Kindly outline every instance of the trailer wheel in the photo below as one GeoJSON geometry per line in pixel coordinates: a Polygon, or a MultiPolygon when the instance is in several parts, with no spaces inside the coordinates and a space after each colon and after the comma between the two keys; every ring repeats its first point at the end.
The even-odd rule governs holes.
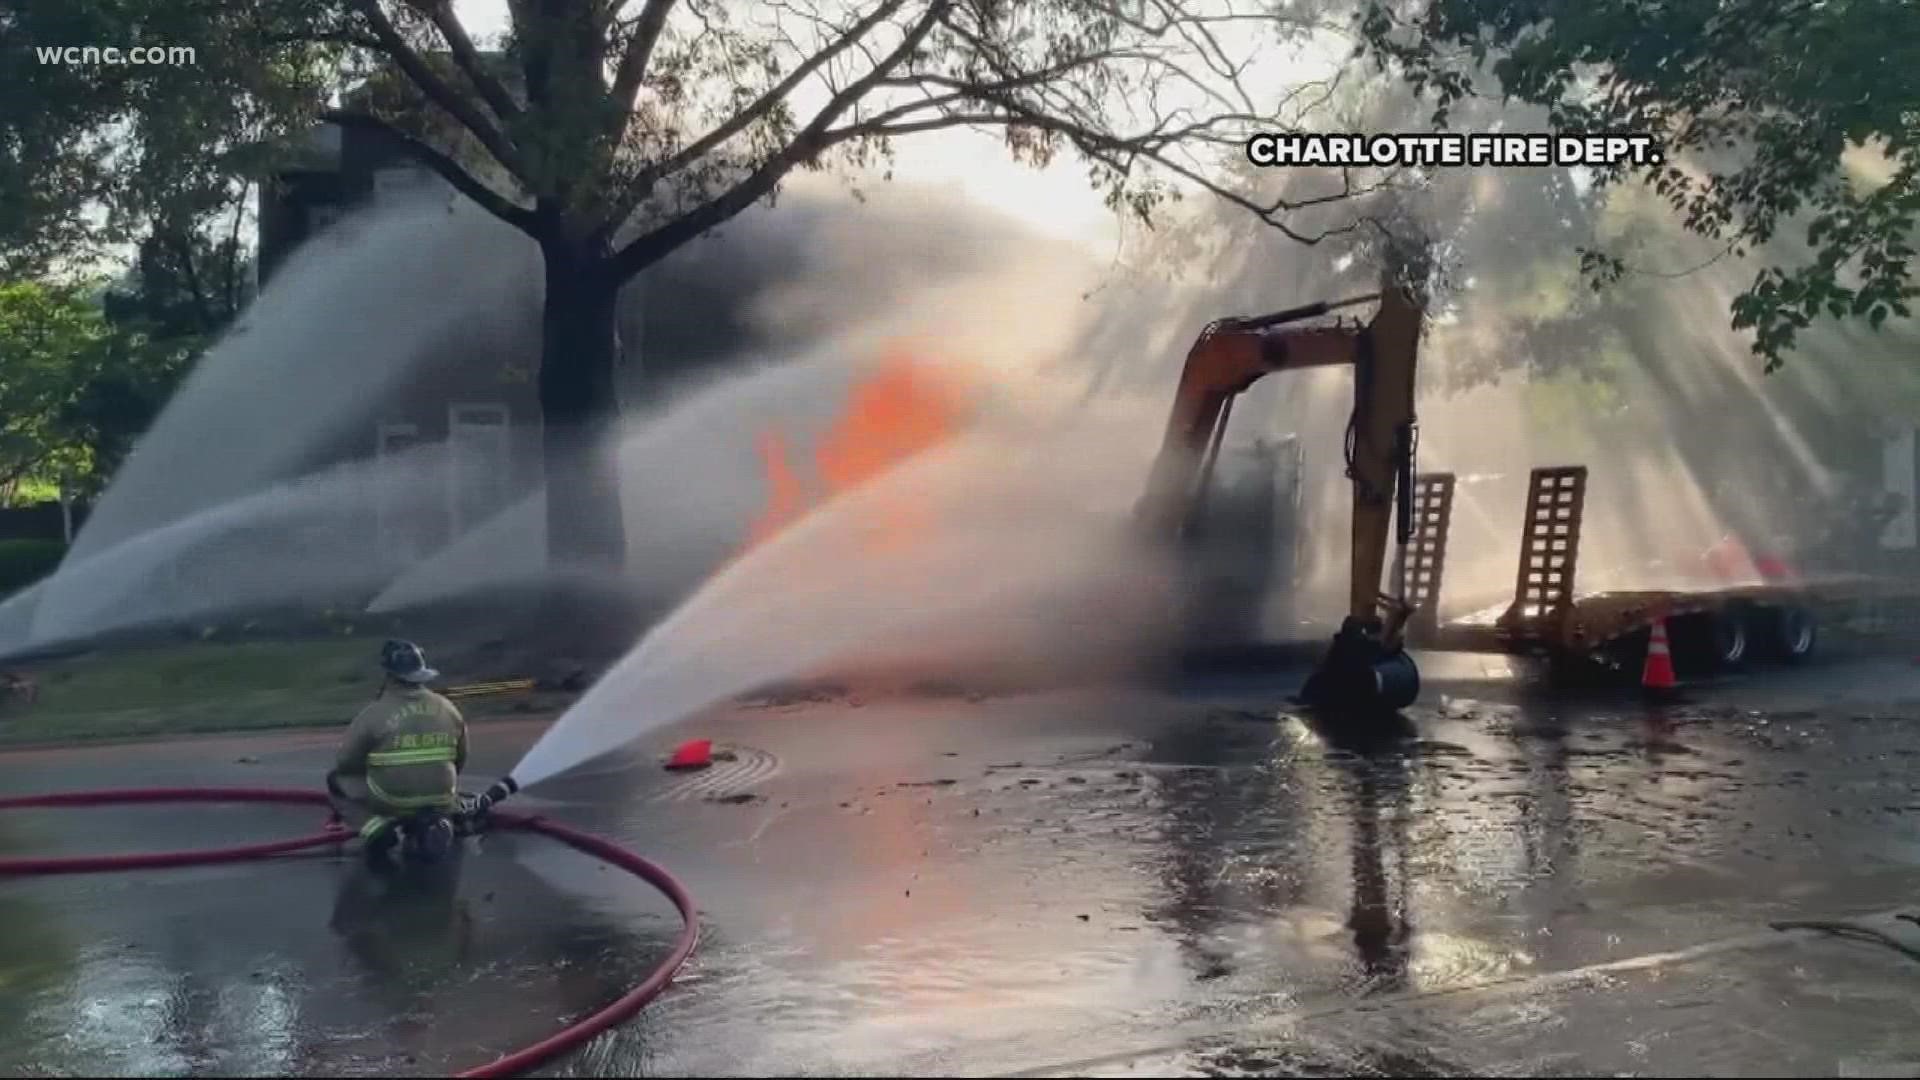
{"type": "Polygon", "coordinates": [[[1750,659],[1751,636],[1741,611],[1730,608],[1715,612],[1693,614],[1673,620],[1670,631],[1676,665],[1687,671],[1702,674],[1738,670],[1750,659]]]}
{"type": "Polygon", "coordinates": [[[1715,667],[1721,670],[1735,670],[1743,666],[1750,657],[1750,637],[1747,626],[1748,621],[1738,610],[1728,609],[1711,616],[1713,659],[1715,667]]]}
{"type": "Polygon", "coordinates": [[[1769,659],[1788,664],[1802,663],[1813,654],[1817,646],[1818,632],[1817,620],[1811,611],[1799,606],[1789,605],[1778,608],[1769,608],[1757,613],[1757,619],[1760,641],[1769,659]]]}

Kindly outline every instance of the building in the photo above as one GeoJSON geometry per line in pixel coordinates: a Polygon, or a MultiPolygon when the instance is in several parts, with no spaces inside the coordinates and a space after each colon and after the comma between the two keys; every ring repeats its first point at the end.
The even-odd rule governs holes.
{"type": "MultiPolygon", "coordinates": [[[[646,271],[622,296],[620,393],[628,409],[655,398],[681,380],[700,381],[723,366],[800,353],[849,324],[891,311],[898,301],[945,279],[993,270],[1012,236],[1002,236],[941,198],[898,190],[855,203],[833,194],[790,194],[774,209],[755,208],[646,271]],[[805,317],[761,321],[759,303],[799,282],[814,300],[805,317]]],[[[502,327],[492,355],[477,355],[470,341],[454,355],[427,359],[414,385],[379,402],[379,413],[309,467],[441,443],[450,447],[445,524],[397,545],[402,550],[430,548],[472,526],[505,502],[532,490],[540,481],[540,415],[535,384],[539,344],[537,313],[530,310],[524,325],[502,327]]],[[[349,213],[428,184],[453,191],[391,138],[367,128],[324,124],[291,147],[259,197],[257,274],[261,287],[268,288],[294,252],[349,213]]]]}
{"type": "MultiPolygon", "coordinates": [[[[537,326],[495,342],[495,355],[474,355],[469,344],[449,346],[447,355],[422,358],[412,383],[383,398],[363,431],[341,438],[314,466],[399,453],[425,443],[446,445],[447,492],[442,522],[423,525],[415,512],[404,535],[386,536],[393,516],[382,506],[373,511],[386,548],[402,559],[422,553],[492,516],[539,482],[539,407],[527,351],[537,348],[537,326]]],[[[450,190],[443,180],[412,160],[399,145],[378,131],[324,124],[309,132],[270,181],[261,185],[258,206],[257,283],[266,288],[293,252],[347,214],[425,185],[450,190]]]]}

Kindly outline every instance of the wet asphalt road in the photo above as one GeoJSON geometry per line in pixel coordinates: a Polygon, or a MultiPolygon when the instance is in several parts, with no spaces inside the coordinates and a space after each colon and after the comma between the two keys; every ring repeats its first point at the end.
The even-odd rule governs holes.
{"type": "MultiPolygon", "coordinates": [[[[1767,921],[1920,907],[1920,667],[1851,661],[1711,687],[1658,711],[1629,696],[1541,696],[1507,679],[1434,685],[1399,736],[1352,742],[1283,711],[1284,682],[1217,682],[1177,694],[1111,691],[978,700],[821,701],[735,708],[649,737],[631,760],[594,766],[518,798],[528,808],[624,838],[683,877],[704,909],[705,943],[677,986],[642,1018],[556,1070],[576,1074],[1507,1075],[1913,1075],[1920,1072],[1920,964],[1885,946],[1768,929],[1767,921]],[[711,737],[733,757],[698,775],[663,773],[654,755],[691,736],[711,737]]],[[[494,834],[466,853],[453,876],[394,885],[332,854],[239,866],[0,884],[0,1073],[33,1075],[232,1073],[444,1074],[513,1048],[614,997],[664,951],[677,923],[645,887],[536,837],[494,834]]],[[[325,765],[332,733],[0,755],[0,788],[11,791],[186,783],[312,786],[325,765]]],[[[65,853],[221,844],[311,830],[305,810],[200,808],[9,813],[0,823],[0,851],[65,853]]],[[[477,727],[476,777],[509,769],[537,725],[477,727]]]]}

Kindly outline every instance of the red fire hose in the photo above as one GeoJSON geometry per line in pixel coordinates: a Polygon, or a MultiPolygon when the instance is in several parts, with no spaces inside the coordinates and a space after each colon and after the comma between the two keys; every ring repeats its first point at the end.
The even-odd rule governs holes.
{"type": "MultiPolygon", "coordinates": [[[[546,819],[496,810],[489,815],[492,826],[539,833],[624,870],[648,882],[672,902],[684,923],[670,953],[643,982],[609,1005],[541,1041],[459,1074],[463,1077],[483,1078],[517,1076],[585,1043],[633,1017],[665,990],[697,945],[699,935],[697,911],[689,893],[666,870],[615,843],[546,819]]],[[[185,851],[84,856],[0,859],[0,877],[114,871],[237,862],[343,843],[353,838],[353,833],[333,825],[313,835],[262,843],[185,851]]],[[[83,807],[155,803],[264,803],[326,806],[328,800],[322,792],[260,788],[190,788],[96,790],[0,798],[0,809],[83,807]]]]}

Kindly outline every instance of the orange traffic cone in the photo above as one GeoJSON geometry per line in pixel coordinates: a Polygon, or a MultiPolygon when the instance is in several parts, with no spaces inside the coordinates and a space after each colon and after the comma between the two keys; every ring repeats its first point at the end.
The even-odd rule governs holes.
{"type": "Polygon", "coordinates": [[[1644,689],[1651,691],[1670,691],[1676,687],[1677,681],[1671,655],[1665,616],[1659,616],[1652,623],[1643,671],[1642,684],[1644,689]]]}

